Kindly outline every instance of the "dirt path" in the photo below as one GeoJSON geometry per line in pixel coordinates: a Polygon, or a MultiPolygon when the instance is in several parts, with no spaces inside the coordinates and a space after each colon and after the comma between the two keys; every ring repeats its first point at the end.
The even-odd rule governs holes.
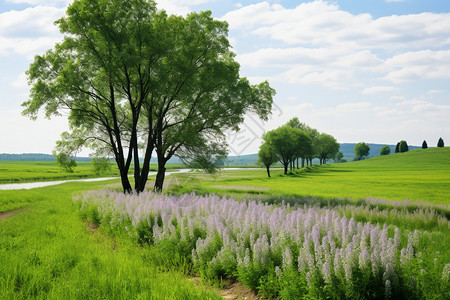
{"type": "MultiPolygon", "coordinates": [[[[223,289],[212,288],[215,290],[226,300],[258,300],[263,298],[257,296],[252,290],[238,282],[227,281],[223,289]]],[[[197,286],[201,284],[201,277],[192,277],[191,280],[195,283],[193,284],[197,286]]],[[[206,287],[207,289],[212,287],[206,287]]]]}
{"type": "Polygon", "coordinates": [[[16,209],[14,210],[4,212],[0,212],[0,220],[2,220],[12,216],[18,213],[22,210],[24,209],[16,209]]]}

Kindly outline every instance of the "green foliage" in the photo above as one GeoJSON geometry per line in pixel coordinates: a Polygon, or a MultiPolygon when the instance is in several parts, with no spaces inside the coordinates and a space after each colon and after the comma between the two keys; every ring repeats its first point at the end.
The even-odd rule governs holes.
{"type": "Polygon", "coordinates": [[[395,149],[395,153],[399,153],[400,151],[400,143],[399,141],[396,145],[395,149]]]}
{"type": "Polygon", "coordinates": [[[111,171],[112,168],[110,159],[109,158],[101,157],[93,157],[91,163],[94,174],[98,175],[105,174],[111,171]]]}
{"type": "Polygon", "coordinates": [[[444,147],[444,142],[442,138],[443,137],[440,137],[437,144],[437,147],[441,147],[440,148],[444,147]]]}
{"type": "Polygon", "coordinates": [[[356,156],[357,160],[360,160],[369,155],[370,147],[366,143],[362,142],[357,144],[356,144],[354,148],[355,154],[355,158],[356,156]]]}
{"type": "Polygon", "coordinates": [[[258,154],[258,163],[265,167],[267,171],[268,177],[270,177],[270,166],[276,162],[277,160],[276,154],[274,150],[271,145],[267,142],[264,142],[260,147],[258,154]]]}
{"type": "Polygon", "coordinates": [[[389,155],[390,153],[390,147],[386,145],[384,145],[380,150],[379,154],[380,156],[385,155],[389,155]]]}
{"type": "Polygon", "coordinates": [[[342,151],[339,151],[335,156],[334,160],[338,163],[343,162],[343,158],[344,156],[342,151]]]}
{"type": "MultiPolygon", "coordinates": [[[[108,0],[100,1],[80,0],[70,4],[64,17],[56,22],[65,39],[41,56],[36,56],[27,73],[31,88],[30,99],[23,103],[24,113],[34,119],[42,108],[47,117],[60,114],[62,110],[68,110],[71,133],[63,133],[58,151],[70,156],[84,146],[93,149],[96,155],[114,157],[121,176],[124,192],[133,190],[128,177],[129,167],[134,166],[135,191],[143,191],[148,177],[151,155],[155,149],[158,157],[159,172],[154,189],[162,190],[166,162],[173,156],[189,157],[203,165],[208,157],[220,156],[226,149],[224,131],[238,129],[246,113],[253,113],[266,120],[271,110],[274,91],[266,81],[252,86],[247,79],[239,77],[239,65],[235,60],[228,39],[228,23],[213,19],[210,11],[189,14],[185,17],[168,15],[163,11],[157,11],[155,2],[142,0],[108,0]],[[143,153],[144,163],[140,166],[139,153],[143,153]]],[[[207,169],[214,166],[207,163],[207,169]]]]}
{"type": "Polygon", "coordinates": [[[56,161],[58,164],[65,172],[72,173],[74,172],[73,168],[77,166],[77,164],[74,158],[63,152],[59,153],[53,152],[53,154],[56,158],[56,161]]]}
{"type": "Polygon", "coordinates": [[[402,153],[407,152],[409,150],[408,145],[406,141],[402,140],[401,142],[400,140],[399,147],[399,152],[402,153]]]}
{"type": "Polygon", "coordinates": [[[339,145],[334,137],[330,135],[325,133],[322,133],[316,137],[313,141],[313,146],[312,146],[316,154],[316,157],[320,159],[320,164],[326,163],[326,160],[335,157],[335,156],[339,150],[339,145]]]}
{"type": "Polygon", "coordinates": [[[422,144],[422,149],[427,149],[428,148],[427,144],[428,143],[424,140],[422,144]]]}
{"type": "Polygon", "coordinates": [[[311,151],[311,140],[309,136],[302,130],[297,128],[293,128],[285,125],[273,130],[266,133],[263,137],[264,142],[268,144],[273,150],[275,154],[278,161],[284,166],[284,171],[287,175],[288,165],[297,157],[302,157],[306,155],[311,151]]]}

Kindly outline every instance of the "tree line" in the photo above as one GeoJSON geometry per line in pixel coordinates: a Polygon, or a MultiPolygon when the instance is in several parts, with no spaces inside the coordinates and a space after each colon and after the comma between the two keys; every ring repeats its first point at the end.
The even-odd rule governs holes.
{"type": "Polygon", "coordinates": [[[295,117],[282,126],[276,129],[269,131],[262,136],[263,142],[260,147],[258,154],[259,163],[266,167],[268,177],[270,177],[270,168],[276,161],[283,165],[285,175],[288,174],[288,170],[292,171],[295,168],[299,168],[299,160],[302,167],[312,165],[313,158],[318,158],[321,165],[326,163],[327,159],[336,158],[337,154],[341,159],[343,154],[339,155],[339,145],[334,137],[325,133],[320,133],[315,129],[301,122],[295,117]]]}

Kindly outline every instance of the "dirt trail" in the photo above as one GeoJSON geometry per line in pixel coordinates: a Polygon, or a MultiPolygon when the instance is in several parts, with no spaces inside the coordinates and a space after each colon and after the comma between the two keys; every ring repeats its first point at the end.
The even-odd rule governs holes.
{"type": "Polygon", "coordinates": [[[22,210],[24,209],[16,209],[14,210],[4,212],[0,212],[0,220],[2,220],[12,216],[18,213],[22,210]]]}
{"type": "MultiPolygon", "coordinates": [[[[252,290],[238,282],[234,282],[230,280],[225,282],[225,287],[222,289],[212,288],[215,290],[226,300],[258,300],[263,298],[257,296],[252,290]]],[[[201,277],[192,277],[191,280],[194,281],[194,285],[197,286],[201,284],[201,277]]],[[[207,289],[211,288],[206,286],[207,289]]]]}

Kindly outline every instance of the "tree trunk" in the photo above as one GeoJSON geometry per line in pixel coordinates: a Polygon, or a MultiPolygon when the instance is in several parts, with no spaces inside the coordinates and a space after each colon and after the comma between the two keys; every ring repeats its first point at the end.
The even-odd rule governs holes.
{"type": "Polygon", "coordinates": [[[287,175],[288,167],[288,163],[285,163],[284,166],[284,174],[287,175]]]}
{"type": "Polygon", "coordinates": [[[297,167],[295,168],[299,169],[299,158],[297,158],[296,163],[297,163],[297,167]]]}
{"type": "Polygon", "coordinates": [[[163,185],[165,177],[165,173],[166,169],[165,167],[165,163],[159,163],[158,161],[158,169],[154,186],[154,190],[157,192],[162,192],[163,188],[163,185]]]}
{"type": "Polygon", "coordinates": [[[301,167],[304,168],[305,162],[305,158],[302,158],[301,161],[301,167]]]}
{"type": "Polygon", "coordinates": [[[120,171],[121,180],[124,193],[130,193],[132,192],[132,188],[130,182],[128,178],[128,175],[126,171],[122,169],[118,171],[120,171]]]}
{"type": "Polygon", "coordinates": [[[268,166],[266,166],[267,174],[270,179],[270,167],[268,166]]]}

